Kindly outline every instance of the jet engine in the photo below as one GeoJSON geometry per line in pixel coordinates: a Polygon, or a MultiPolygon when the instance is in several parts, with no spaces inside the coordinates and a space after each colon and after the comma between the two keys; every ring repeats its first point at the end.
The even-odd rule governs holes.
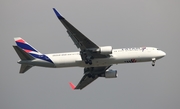
{"type": "Polygon", "coordinates": [[[105,47],[100,47],[98,50],[99,53],[100,51],[100,54],[106,54],[104,55],[112,54],[112,50],[113,50],[112,46],[103,46],[105,47]]]}
{"type": "Polygon", "coordinates": [[[117,70],[107,69],[109,70],[106,70],[105,74],[104,72],[104,77],[107,78],[117,78],[118,77],[117,70]]]}

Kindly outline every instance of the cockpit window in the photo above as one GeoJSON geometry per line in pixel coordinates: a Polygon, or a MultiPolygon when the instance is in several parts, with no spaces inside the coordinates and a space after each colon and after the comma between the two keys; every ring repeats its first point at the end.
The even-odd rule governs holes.
{"type": "Polygon", "coordinates": [[[160,50],[158,47],[157,50],[160,50]]]}

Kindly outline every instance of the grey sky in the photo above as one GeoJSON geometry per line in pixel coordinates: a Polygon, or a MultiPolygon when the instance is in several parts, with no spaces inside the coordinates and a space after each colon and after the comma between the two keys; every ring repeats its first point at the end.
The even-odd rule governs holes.
{"type": "Polygon", "coordinates": [[[179,0],[97,0],[92,0],[88,1],[82,0],[64,0],[66,1],[56,0],[47,1],[41,0],[32,0],[28,1],[22,0],[0,0],[0,37],[1,35],[0,46],[1,54],[0,59],[1,61],[0,83],[0,108],[5,109],[80,109],[84,108],[89,109],[111,109],[115,108],[122,109],[180,109],[180,87],[179,58],[180,54],[179,50],[180,22],[180,13],[179,0]],[[16,63],[19,58],[11,46],[15,44],[13,38],[19,36],[23,38],[41,52],[45,53],[73,51],[79,51],[68,36],[64,27],[58,20],[52,10],[53,6],[71,23],[98,45],[111,45],[115,48],[128,47],[151,46],[160,48],[167,53],[166,57],[156,62],[156,66],[152,68],[151,63],[125,64],[114,65],[110,68],[118,70],[119,77],[116,79],[108,79],[100,78],[81,91],[72,91],[68,84],[69,80],[76,84],[77,84],[83,75],[83,68],[70,68],[54,69],[34,67],[24,74],[18,74],[20,65],[16,63]]]}

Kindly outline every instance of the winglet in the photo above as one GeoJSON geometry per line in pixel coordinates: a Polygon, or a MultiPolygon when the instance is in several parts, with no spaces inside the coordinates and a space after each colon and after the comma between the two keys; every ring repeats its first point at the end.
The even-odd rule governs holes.
{"type": "Polygon", "coordinates": [[[74,90],[76,86],[71,82],[69,82],[69,84],[72,89],[73,90],[74,90]]]}
{"type": "Polygon", "coordinates": [[[60,14],[54,7],[53,10],[56,15],[59,19],[64,19],[64,16],[63,18],[61,14],[60,16],[60,14]]]}

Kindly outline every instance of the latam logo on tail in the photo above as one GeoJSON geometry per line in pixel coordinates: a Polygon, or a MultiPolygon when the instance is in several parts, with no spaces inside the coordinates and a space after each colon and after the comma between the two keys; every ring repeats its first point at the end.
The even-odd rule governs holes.
{"type": "Polygon", "coordinates": [[[15,41],[18,46],[19,47],[24,51],[32,56],[32,57],[40,59],[53,63],[51,59],[45,55],[41,53],[29,44],[24,40],[22,38],[18,37],[19,38],[15,38],[15,41]]]}

